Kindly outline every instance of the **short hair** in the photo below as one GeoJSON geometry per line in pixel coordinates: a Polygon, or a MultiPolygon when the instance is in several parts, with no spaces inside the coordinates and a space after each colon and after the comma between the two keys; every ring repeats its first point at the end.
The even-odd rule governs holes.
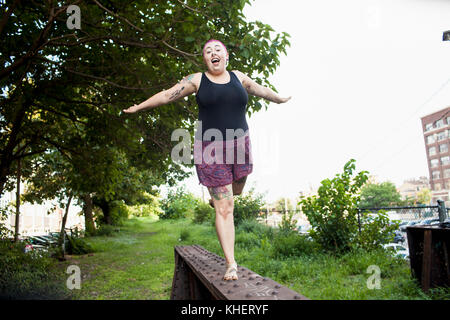
{"type": "Polygon", "coordinates": [[[202,53],[203,55],[206,46],[208,43],[213,42],[215,41],[220,43],[225,49],[225,50],[228,55],[228,52],[226,46],[219,40],[213,39],[209,39],[211,40],[208,40],[205,44],[203,48],[202,53]]]}

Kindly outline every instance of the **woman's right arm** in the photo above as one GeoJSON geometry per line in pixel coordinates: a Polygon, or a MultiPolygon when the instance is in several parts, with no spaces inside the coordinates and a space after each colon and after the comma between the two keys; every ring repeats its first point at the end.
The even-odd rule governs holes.
{"type": "Polygon", "coordinates": [[[145,101],[139,104],[123,110],[126,113],[133,113],[144,110],[157,107],[163,105],[170,103],[186,96],[196,92],[200,77],[201,73],[196,73],[185,77],[178,83],[169,89],[168,90],[164,90],[152,96],[145,101]]]}

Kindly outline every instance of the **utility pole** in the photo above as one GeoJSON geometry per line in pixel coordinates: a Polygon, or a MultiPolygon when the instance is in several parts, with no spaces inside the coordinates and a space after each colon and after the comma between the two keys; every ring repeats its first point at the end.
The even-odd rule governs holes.
{"type": "Polygon", "coordinates": [[[15,225],[15,229],[14,242],[18,242],[19,233],[20,213],[20,187],[21,167],[21,161],[19,157],[17,164],[17,168],[16,193],[16,208],[15,225]]]}

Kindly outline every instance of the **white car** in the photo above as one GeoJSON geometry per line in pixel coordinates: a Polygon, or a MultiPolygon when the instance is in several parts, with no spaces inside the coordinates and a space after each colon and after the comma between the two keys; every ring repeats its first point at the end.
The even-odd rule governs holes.
{"type": "Polygon", "coordinates": [[[408,248],[407,248],[402,245],[395,243],[391,243],[383,245],[383,248],[394,253],[394,256],[398,256],[404,258],[404,259],[408,259],[409,257],[409,252],[408,248]]]}

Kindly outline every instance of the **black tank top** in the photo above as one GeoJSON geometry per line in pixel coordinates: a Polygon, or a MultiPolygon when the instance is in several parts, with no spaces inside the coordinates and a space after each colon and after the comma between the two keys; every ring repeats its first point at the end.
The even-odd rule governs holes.
{"type": "MultiPolygon", "coordinates": [[[[226,129],[234,129],[232,130],[242,129],[245,133],[248,129],[248,125],[246,119],[246,107],[248,100],[248,96],[246,91],[237,77],[234,73],[228,71],[230,78],[230,82],[223,84],[218,84],[209,80],[207,76],[203,72],[199,90],[196,95],[196,99],[199,107],[199,113],[198,117],[201,122],[202,128],[200,137],[200,130],[197,130],[195,137],[198,140],[203,140],[205,131],[212,128],[218,129],[222,134],[222,139],[227,141],[226,129]]],[[[238,138],[244,134],[238,134],[243,131],[237,130],[230,139],[236,139],[235,134],[238,138]]],[[[215,138],[210,139],[215,141],[215,138]]]]}

